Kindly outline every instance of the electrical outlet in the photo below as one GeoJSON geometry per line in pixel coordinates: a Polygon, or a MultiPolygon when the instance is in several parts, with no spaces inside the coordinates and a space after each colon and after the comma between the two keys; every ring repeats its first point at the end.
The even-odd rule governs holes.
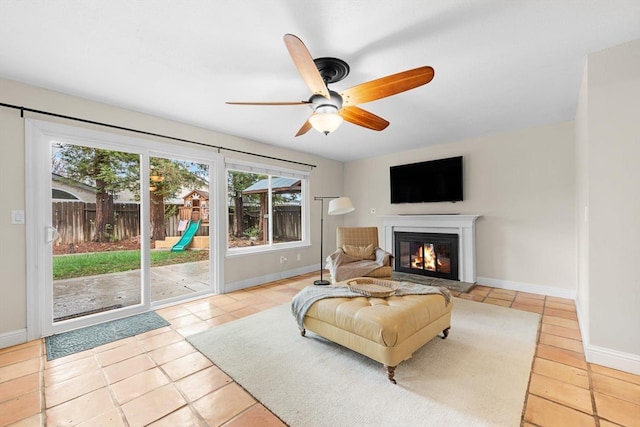
{"type": "Polygon", "coordinates": [[[297,256],[297,261],[301,261],[301,255],[302,254],[298,253],[297,254],[296,258],[297,256]]]}
{"type": "Polygon", "coordinates": [[[283,264],[287,261],[287,258],[284,256],[280,256],[280,263],[283,264]]]}

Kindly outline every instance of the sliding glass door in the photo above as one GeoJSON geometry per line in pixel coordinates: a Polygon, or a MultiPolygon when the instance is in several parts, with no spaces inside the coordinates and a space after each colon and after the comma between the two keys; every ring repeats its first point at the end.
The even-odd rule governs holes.
{"type": "Polygon", "coordinates": [[[142,303],[142,266],[140,200],[140,154],[117,150],[94,147],[56,140],[51,140],[48,147],[51,154],[50,183],[51,191],[47,193],[51,210],[51,224],[47,238],[52,268],[51,298],[52,322],[57,323],[129,307],[139,307],[142,303]]]}
{"type": "Polygon", "coordinates": [[[130,138],[119,135],[44,122],[27,120],[27,197],[28,307],[28,335],[35,338],[146,311],[155,306],[214,292],[221,273],[216,271],[219,262],[213,255],[213,241],[220,223],[214,196],[215,171],[223,170],[219,154],[206,150],[130,138]]]}
{"type": "Polygon", "coordinates": [[[209,164],[186,158],[152,156],[150,160],[149,211],[151,236],[149,240],[151,261],[151,303],[158,303],[192,296],[198,293],[207,291],[211,288],[210,277],[210,240],[212,220],[211,206],[214,200],[213,194],[210,190],[210,169],[209,164]]]}

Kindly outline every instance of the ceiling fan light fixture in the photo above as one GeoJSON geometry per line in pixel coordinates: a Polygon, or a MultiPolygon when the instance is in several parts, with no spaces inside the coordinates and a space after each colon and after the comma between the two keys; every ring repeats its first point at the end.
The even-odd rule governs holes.
{"type": "Polygon", "coordinates": [[[338,109],[334,106],[328,105],[317,108],[315,112],[309,119],[309,121],[314,129],[327,135],[337,129],[343,121],[343,118],[337,114],[338,109]]]}

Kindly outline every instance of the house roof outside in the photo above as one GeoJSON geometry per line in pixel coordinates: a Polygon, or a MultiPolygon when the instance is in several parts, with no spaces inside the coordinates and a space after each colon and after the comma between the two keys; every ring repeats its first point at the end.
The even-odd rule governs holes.
{"type": "Polygon", "coordinates": [[[60,174],[52,172],[51,174],[52,182],[57,183],[61,183],[70,185],[76,188],[81,189],[87,191],[95,192],[96,188],[76,180],[72,178],[66,177],[60,174]]]}
{"type": "MultiPolygon", "coordinates": [[[[301,180],[295,178],[275,177],[271,179],[272,191],[275,193],[297,193],[301,192],[301,180]]],[[[269,186],[269,178],[260,180],[248,187],[243,192],[243,194],[254,194],[267,193],[269,186]]]]}
{"type": "MultiPolygon", "coordinates": [[[[96,188],[74,179],[53,172],[51,173],[52,185],[52,199],[57,200],[75,200],[87,203],[95,203],[96,188]]],[[[117,203],[139,203],[134,193],[128,190],[123,190],[114,195],[114,201],[117,203]]]]}
{"type": "Polygon", "coordinates": [[[197,194],[199,199],[204,199],[208,200],[209,198],[209,192],[201,190],[193,190],[183,196],[182,197],[183,200],[195,194],[197,194]]]}

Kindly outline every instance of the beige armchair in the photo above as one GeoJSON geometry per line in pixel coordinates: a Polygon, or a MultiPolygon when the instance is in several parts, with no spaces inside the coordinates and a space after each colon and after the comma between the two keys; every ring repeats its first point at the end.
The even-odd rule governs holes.
{"type": "Polygon", "coordinates": [[[391,278],[393,255],[378,247],[378,227],[337,227],[337,250],[328,256],[326,266],[329,270],[334,283],[357,277],[391,278]]]}

